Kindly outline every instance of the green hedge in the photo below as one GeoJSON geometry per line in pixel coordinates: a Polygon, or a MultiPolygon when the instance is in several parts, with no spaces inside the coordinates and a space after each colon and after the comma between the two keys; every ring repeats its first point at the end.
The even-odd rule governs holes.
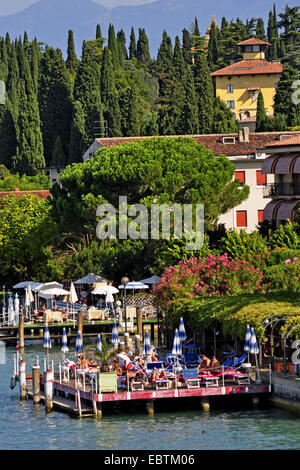
{"type": "Polygon", "coordinates": [[[273,315],[284,316],[288,314],[292,314],[292,316],[286,324],[286,328],[290,325],[294,326],[299,325],[299,329],[295,328],[296,333],[300,332],[300,294],[295,292],[291,293],[285,291],[266,294],[245,294],[237,296],[226,296],[202,299],[182,300],[184,303],[175,313],[172,319],[173,324],[177,323],[181,315],[184,319],[185,324],[190,330],[202,331],[220,324],[225,335],[229,334],[244,339],[247,323],[254,328],[258,338],[264,336],[264,329],[261,325],[264,319],[273,315]]]}

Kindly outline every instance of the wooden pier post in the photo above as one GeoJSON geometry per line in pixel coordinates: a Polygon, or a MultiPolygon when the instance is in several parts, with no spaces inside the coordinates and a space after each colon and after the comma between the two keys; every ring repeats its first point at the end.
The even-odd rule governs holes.
{"type": "Polygon", "coordinates": [[[83,336],[83,317],[84,313],[83,310],[80,310],[78,313],[78,331],[80,331],[81,335],[82,338],[83,336]]]}
{"type": "Polygon", "coordinates": [[[137,325],[137,334],[141,337],[143,336],[142,321],[142,309],[143,308],[139,307],[136,309],[137,325]]]}
{"type": "Polygon", "coordinates": [[[20,348],[24,348],[24,343],[25,345],[24,338],[24,313],[20,313],[22,314],[19,314],[19,344],[20,348]]]}
{"type": "Polygon", "coordinates": [[[131,349],[130,348],[129,339],[129,333],[127,332],[124,333],[124,338],[125,348],[131,349]]]}
{"type": "Polygon", "coordinates": [[[153,399],[151,400],[147,400],[146,403],[146,411],[148,415],[153,416],[154,414],[154,401],[153,399]]]}
{"type": "Polygon", "coordinates": [[[19,377],[20,395],[20,399],[25,401],[27,393],[26,372],[26,363],[25,361],[21,359],[19,363],[19,377]]]}
{"type": "Polygon", "coordinates": [[[100,402],[94,404],[97,406],[95,406],[94,411],[94,416],[97,418],[102,418],[103,414],[102,409],[102,403],[98,403],[100,402]]]}
{"type": "Polygon", "coordinates": [[[33,390],[33,403],[35,404],[39,404],[40,402],[40,367],[38,364],[34,364],[32,368],[32,372],[33,390]]]}
{"type": "Polygon", "coordinates": [[[201,406],[204,411],[210,411],[210,402],[208,397],[202,397],[201,400],[201,406]]]}
{"type": "Polygon", "coordinates": [[[46,413],[48,413],[52,411],[53,407],[53,373],[51,369],[46,370],[44,385],[45,397],[45,407],[46,413]]]}
{"type": "Polygon", "coordinates": [[[136,355],[140,355],[141,350],[140,345],[140,335],[138,334],[136,335],[135,336],[135,353],[136,355]]]}

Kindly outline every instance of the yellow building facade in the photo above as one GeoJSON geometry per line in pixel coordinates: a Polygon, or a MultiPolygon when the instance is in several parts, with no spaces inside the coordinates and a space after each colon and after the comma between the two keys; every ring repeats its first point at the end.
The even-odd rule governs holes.
{"type": "Polygon", "coordinates": [[[238,121],[251,121],[255,122],[256,118],[257,100],[259,91],[263,93],[266,113],[272,117],[273,111],[274,98],[276,91],[276,87],[283,69],[280,62],[270,62],[265,59],[265,48],[270,43],[254,38],[238,43],[243,49],[243,60],[222,69],[218,70],[212,74],[216,81],[216,96],[223,100],[231,110],[238,121]]]}

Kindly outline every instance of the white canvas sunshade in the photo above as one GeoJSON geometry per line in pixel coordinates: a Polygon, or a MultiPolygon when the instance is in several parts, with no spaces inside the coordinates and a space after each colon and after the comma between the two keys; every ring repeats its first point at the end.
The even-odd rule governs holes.
{"type": "Polygon", "coordinates": [[[102,282],[106,282],[108,281],[100,276],[90,273],[89,274],[82,278],[75,281],[74,280],[74,284],[93,284],[102,282]]]}

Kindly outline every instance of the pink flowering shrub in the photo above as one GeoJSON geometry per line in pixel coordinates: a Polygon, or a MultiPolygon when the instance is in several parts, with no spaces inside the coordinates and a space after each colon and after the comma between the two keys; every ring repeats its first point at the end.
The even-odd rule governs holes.
{"type": "Polygon", "coordinates": [[[160,283],[154,289],[156,304],[163,308],[168,308],[174,303],[179,305],[179,299],[183,300],[198,297],[208,297],[228,295],[237,295],[240,293],[247,293],[262,292],[263,288],[263,274],[260,268],[252,265],[248,262],[244,260],[229,260],[226,252],[224,255],[216,256],[211,254],[204,258],[192,258],[180,263],[176,266],[171,266],[165,270],[160,283]]]}

